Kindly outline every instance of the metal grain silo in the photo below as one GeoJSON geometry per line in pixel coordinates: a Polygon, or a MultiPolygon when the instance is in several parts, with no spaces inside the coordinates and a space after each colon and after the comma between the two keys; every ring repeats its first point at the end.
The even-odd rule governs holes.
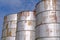
{"type": "Polygon", "coordinates": [[[37,23],[36,30],[36,40],[60,40],[60,14],[59,16],[60,12],[60,7],[59,9],[60,5],[60,2],[59,4],[60,0],[43,0],[39,2],[36,6],[36,25],[37,23]]]}
{"type": "Polygon", "coordinates": [[[35,40],[35,27],[36,25],[35,20],[36,22],[35,16],[35,12],[31,11],[23,11],[19,13],[18,13],[17,17],[18,15],[18,21],[17,25],[18,23],[17,33],[16,40],[35,40]]]}
{"type": "Polygon", "coordinates": [[[10,14],[12,15],[8,15],[4,17],[4,21],[2,33],[2,40],[15,40],[16,34],[17,21],[17,14],[10,14]]]}

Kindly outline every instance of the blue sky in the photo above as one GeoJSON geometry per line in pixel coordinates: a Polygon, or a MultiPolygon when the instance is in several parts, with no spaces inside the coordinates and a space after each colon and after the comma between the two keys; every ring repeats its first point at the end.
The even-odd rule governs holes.
{"type": "MultiPolygon", "coordinates": [[[[0,0],[0,38],[2,34],[3,23],[3,19],[5,15],[15,13],[25,10],[33,10],[34,9],[37,2],[39,2],[39,0],[0,0]]],[[[1,40],[1,37],[0,39],[1,40]]]]}

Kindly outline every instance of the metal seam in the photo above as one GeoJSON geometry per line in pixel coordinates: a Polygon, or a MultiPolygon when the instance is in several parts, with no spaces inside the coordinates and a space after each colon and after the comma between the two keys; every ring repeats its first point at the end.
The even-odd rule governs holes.
{"type": "Polygon", "coordinates": [[[60,24],[60,23],[56,22],[52,22],[52,23],[43,23],[36,25],[35,29],[37,26],[38,26],[46,24],[53,24],[53,23],[56,24],[60,24]]]}
{"type": "Polygon", "coordinates": [[[59,11],[60,11],[60,10],[45,10],[47,11],[43,11],[36,14],[36,16],[42,13],[52,11],[57,11],[55,12],[59,11]]]}
{"type": "Polygon", "coordinates": [[[27,21],[34,21],[35,22],[37,20],[19,20],[21,21],[17,21],[18,24],[18,22],[27,21]]]}
{"type": "Polygon", "coordinates": [[[53,37],[39,37],[35,39],[47,38],[60,38],[59,36],[55,37],[57,36],[53,37]]]}
{"type": "Polygon", "coordinates": [[[15,36],[5,36],[3,37],[0,38],[12,37],[17,37],[15,36]]]}
{"type": "MultiPolygon", "coordinates": [[[[7,28],[10,29],[17,29],[15,28],[7,28]]],[[[3,31],[7,30],[5,29],[1,30],[3,31]]]]}
{"type": "Polygon", "coordinates": [[[26,31],[35,32],[35,30],[21,30],[19,31],[15,31],[17,32],[21,32],[26,31]]]}

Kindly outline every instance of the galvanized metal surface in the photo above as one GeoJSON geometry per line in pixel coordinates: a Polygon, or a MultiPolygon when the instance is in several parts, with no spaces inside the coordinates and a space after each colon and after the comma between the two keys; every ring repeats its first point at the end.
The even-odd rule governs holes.
{"type": "Polygon", "coordinates": [[[4,22],[13,21],[17,20],[17,14],[11,14],[4,17],[4,22]]]}
{"type": "Polygon", "coordinates": [[[3,37],[7,37],[12,36],[10,37],[15,36],[16,36],[16,28],[14,29],[7,29],[3,30],[2,35],[3,37]]]}
{"type": "Polygon", "coordinates": [[[35,39],[38,40],[60,40],[60,38],[38,38],[40,39],[35,39]]]}
{"type": "Polygon", "coordinates": [[[36,18],[37,16],[36,20],[37,18],[36,22],[37,21],[36,25],[37,23],[36,30],[36,40],[60,40],[59,36],[60,38],[60,11],[59,13],[60,9],[60,0],[43,0],[37,4],[36,7],[36,18]],[[54,37],[55,37],[55,38],[54,39],[54,37]]]}
{"type": "Polygon", "coordinates": [[[10,28],[16,28],[17,26],[17,14],[12,14],[5,16],[4,19],[3,29],[10,28]]]}
{"type": "Polygon", "coordinates": [[[2,38],[2,40],[15,40],[15,37],[4,37],[6,38],[2,38]]]}
{"type": "Polygon", "coordinates": [[[3,24],[3,29],[12,28],[16,28],[17,26],[17,20],[12,21],[6,22],[3,24]]]}
{"type": "Polygon", "coordinates": [[[48,10],[60,10],[60,0],[44,0],[40,2],[36,5],[36,9],[37,13],[42,12],[48,10]]]}
{"type": "Polygon", "coordinates": [[[22,21],[18,22],[18,26],[17,31],[28,30],[35,30],[36,22],[37,21],[30,21],[32,20],[28,21],[30,20],[24,20],[26,21],[22,21]]]}
{"type": "Polygon", "coordinates": [[[36,38],[41,37],[60,37],[60,24],[54,23],[50,23],[52,24],[44,24],[36,27],[36,38]]]}
{"type": "Polygon", "coordinates": [[[27,20],[36,20],[35,17],[35,12],[31,11],[25,11],[18,13],[18,21],[27,20]]]}
{"type": "Polygon", "coordinates": [[[37,25],[47,23],[60,23],[60,11],[48,11],[40,13],[36,16],[37,21],[37,25]]]}
{"type": "Polygon", "coordinates": [[[17,21],[17,14],[10,14],[12,15],[8,15],[4,17],[4,21],[2,34],[2,40],[15,40],[16,34],[17,21]]]}
{"type": "Polygon", "coordinates": [[[17,35],[16,40],[35,40],[35,31],[21,31],[17,32],[17,35]]]}
{"type": "Polygon", "coordinates": [[[18,22],[17,33],[16,40],[35,40],[35,27],[36,25],[35,20],[36,22],[35,15],[36,17],[35,12],[31,11],[23,11],[19,13],[18,16],[18,22]]]}

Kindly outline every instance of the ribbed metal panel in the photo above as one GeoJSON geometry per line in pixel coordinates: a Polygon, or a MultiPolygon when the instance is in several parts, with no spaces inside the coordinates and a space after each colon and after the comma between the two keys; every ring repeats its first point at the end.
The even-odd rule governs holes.
{"type": "Polygon", "coordinates": [[[16,28],[17,24],[16,26],[17,22],[17,20],[13,20],[5,22],[4,21],[3,28],[3,29],[12,28],[16,28]]]}
{"type": "Polygon", "coordinates": [[[39,40],[60,40],[60,38],[38,38],[40,39],[36,39],[39,40]]]}
{"type": "Polygon", "coordinates": [[[39,37],[60,37],[60,24],[54,23],[50,23],[52,24],[43,24],[39,26],[36,27],[36,35],[37,33],[36,38],[39,37]]]}
{"type": "Polygon", "coordinates": [[[19,13],[18,14],[18,21],[22,20],[20,21],[27,20],[35,20],[35,14],[37,13],[29,11],[25,12],[23,11],[19,13]]]}
{"type": "Polygon", "coordinates": [[[35,16],[35,12],[31,11],[24,11],[19,13],[18,14],[18,22],[17,35],[16,40],[35,40],[35,30],[36,22],[35,24],[36,21],[35,16]]]}
{"type": "Polygon", "coordinates": [[[18,22],[18,30],[17,28],[18,31],[25,30],[35,30],[35,27],[36,23],[35,22],[37,21],[26,20],[24,21],[22,21],[18,22]]]}
{"type": "Polygon", "coordinates": [[[36,17],[37,21],[37,25],[47,23],[60,23],[60,11],[47,11],[40,13],[36,16],[37,18],[36,17]]]}
{"type": "Polygon", "coordinates": [[[17,32],[17,40],[35,40],[35,31],[19,31],[21,32],[17,32]]]}
{"type": "Polygon", "coordinates": [[[37,13],[42,12],[48,10],[60,10],[60,0],[43,0],[36,5],[36,9],[37,13]]]}
{"type": "Polygon", "coordinates": [[[13,28],[9,29],[11,28],[3,30],[2,35],[3,37],[12,36],[16,36],[16,27],[15,29],[13,28]]]}
{"type": "Polygon", "coordinates": [[[4,17],[4,21],[2,33],[2,40],[15,40],[16,34],[17,21],[17,14],[10,14],[12,15],[8,15],[4,17]]]}
{"type": "Polygon", "coordinates": [[[36,25],[37,23],[36,30],[36,40],[60,40],[60,0],[43,0],[37,4],[36,7],[36,23],[37,21],[36,25]]]}
{"type": "Polygon", "coordinates": [[[1,39],[3,40],[15,40],[15,37],[5,37],[3,38],[1,39]]]}

